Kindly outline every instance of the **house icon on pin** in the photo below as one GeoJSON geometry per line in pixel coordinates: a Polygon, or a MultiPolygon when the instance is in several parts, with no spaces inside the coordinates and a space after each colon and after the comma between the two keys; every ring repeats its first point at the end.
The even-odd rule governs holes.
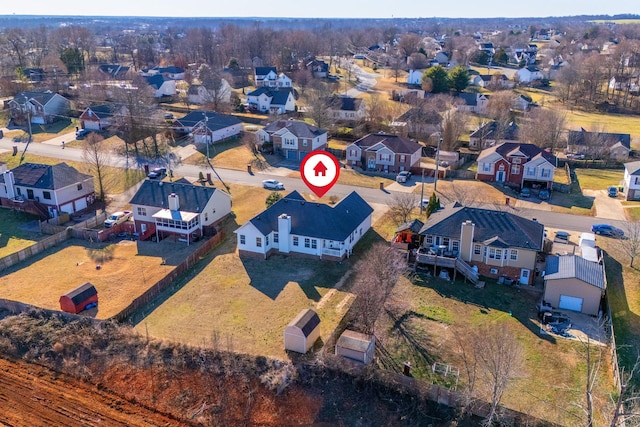
{"type": "Polygon", "coordinates": [[[317,165],[313,168],[316,177],[319,176],[326,176],[327,167],[324,165],[322,161],[319,161],[317,165]]]}

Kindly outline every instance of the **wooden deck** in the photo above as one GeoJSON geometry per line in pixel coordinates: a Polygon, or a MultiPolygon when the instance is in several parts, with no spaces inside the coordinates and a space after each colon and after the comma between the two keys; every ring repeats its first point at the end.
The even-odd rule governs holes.
{"type": "Polygon", "coordinates": [[[416,265],[419,264],[434,265],[434,276],[437,267],[454,268],[454,281],[456,277],[456,272],[460,272],[465,278],[475,285],[479,285],[480,281],[477,272],[468,264],[464,260],[457,258],[447,257],[429,254],[418,253],[416,257],[416,265]]]}

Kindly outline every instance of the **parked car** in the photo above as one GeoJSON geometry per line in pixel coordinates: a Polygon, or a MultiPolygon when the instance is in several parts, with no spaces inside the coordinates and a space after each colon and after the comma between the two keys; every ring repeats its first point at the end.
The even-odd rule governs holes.
{"type": "Polygon", "coordinates": [[[105,228],[110,228],[118,224],[122,223],[126,221],[131,217],[132,213],[131,211],[120,211],[114,213],[107,218],[104,223],[105,228]]]}
{"type": "Polygon", "coordinates": [[[278,190],[284,190],[284,184],[278,181],[273,179],[268,179],[270,180],[266,180],[262,181],[263,186],[265,189],[278,190]]]}
{"type": "Polygon", "coordinates": [[[618,187],[614,186],[609,186],[607,190],[607,193],[609,197],[613,197],[613,198],[617,197],[618,193],[618,187]]]}
{"type": "Polygon", "coordinates": [[[612,225],[608,224],[594,224],[591,229],[594,234],[613,237],[622,238],[624,235],[624,231],[612,225]]]}
{"type": "Polygon", "coordinates": [[[521,189],[521,197],[527,198],[530,197],[531,193],[531,189],[526,187],[521,189]]]}
{"type": "Polygon", "coordinates": [[[81,129],[76,132],[76,140],[81,140],[85,138],[91,131],[86,129],[81,129]]]}
{"type": "Polygon", "coordinates": [[[147,176],[148,178],[153,179],[160,179],[164,178],[165,175],[166,177],[166,168],[162,167],[157,167],[152,170],[147,176]]]}
{"type": "Polygon", "coordinates": [[[421,203],[421,207],[424,209],[426,209],[429,203],[429,200],[427,199],[422,199],[421,203]]]}
{"type": "Polygon", "coordinates": [[[410,180],[412,173],[409,171],[401,171],[396,177],[396,181],[399,183],[405,183],[410,180]]]}
{"type": "Polygon", "coordinates": [[[543,189],[539,190],[538,198],[541,200],[548,200],[550,197],[550,193],[548,189],[543,189]]]}
{"type": "Polygon", "coordinates": [[[567,329],[571,327],[571,319],[563,313],[556,311],[539,311],[539,317],[543,325],[548,325],[558,327],[562,329],[567,329]]]}

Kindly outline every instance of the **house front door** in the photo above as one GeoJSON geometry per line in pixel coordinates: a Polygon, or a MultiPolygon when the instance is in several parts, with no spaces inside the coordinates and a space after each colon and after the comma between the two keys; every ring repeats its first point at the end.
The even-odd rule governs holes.
{"type": "Polygon", "coordinates": [[[521,269],[520,280],[520,284],[526,285],[529,284],[530,270],[528,269],[521,269]]]}
{"type": "Polygon", "coordinates": [[[505,180],[505,172],[503,171],[498,171],[496,174],[496,181],[499,182],[504,182],[505,180]]]}
{"type": "Polygon", "coordinates": [[[375,159],[368,159],[368,169],[375,169],[375,159]]]}

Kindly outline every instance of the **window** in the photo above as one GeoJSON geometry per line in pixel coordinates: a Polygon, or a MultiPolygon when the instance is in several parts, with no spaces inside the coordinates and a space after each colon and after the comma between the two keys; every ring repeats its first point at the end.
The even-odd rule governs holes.
{"type": "Polygon", "coordinates": [[[17,195],[20,196],[22,195],[22,192],[20,187],[16,187],[17,195]]]}
{"type": "Polygon", "coordinates": [[[522,163],[521,162],[522,159],[518,157],[514,157],[513,159],[512,157],[512,162],[514,165],[518,165],[522,163]]]}
{"type": "Polygon", "coordinates": [[[518,257],[518,250],[514,249],[511,249],[510,252],[510,259],[514,261],[517,261],[518,257]]]}
{"type": "Polygon", "coordinates": [[[551,172],[550,169],[541,169],[541,176],[544,177],[549,177],[551,176],[551,172]]]}
{"type": "Polygon", "coordinates": [[[43,198],[49,200],[51,199],[51,193],[48,191],[43,191],[43,198]]]}
{"type": "Polygon", "coordinates": [[[27,189],[27,198],[30,199],[34,199],[34,193],[32,189],[27,189]]]}
{"type": "Polygon", "coordinates": [[[459,251],[459,241],[452,241],[452,250],[455,251],[459,251]]]}
{"type": "Polygon", "coordinates": [[[400,155],[399,161],[401,162],[399,163],[404,163],[406,160],[406,156],[404,155],[400,155]]]}
{"type": "Polygon", "coordinates": [[[299,246],[299,240],[298,236],[293,236],[293,246],[299,246]]]}
{"type": "Polygon", "coordinates": [[[489,163],[483,163],[483,172],[490,172],[491,168],[491,164],[489,163]]]}
{"type": "Polygon", "coordinates": [[[504,171],[505,170],[505,166],[502,162],[499,166],[498,170],[500,171],[504,171]]]}
{"type": "Polygon", "coordinates": [[[447,248],[449,247],[450,239],[448,237],[444,237],[442,240],[442,245],[446,246],[447,248]]]}
{"type": "Polygon", "coordinates": [[[305,248],[309,248],[310,246],[310,240],[309,238],[305,238],[304,241],[304,246],[305,248]]]}
{"type": "Polygon", "coordinates": [[[80,191],[84,188],[83,187],[81,183],[77,185],[77,190],[80,191]]]}
{"type": "Polygon", "coordinates": [[[512,165],[512,174],[516,175],[520,174],[520,170],[521,166],[519,165],[512,165]]]}
{"type": "Polygon", "coordinates": [[[431,235],[427,235],[425,240],[427,244],[432,245],[433,245],[433,236],[431,235]]]}
{"type": "Polygon", "coordinates": [[[500,249],[496,249],[495,252],[495,259],[502,259],[502,250],[500,249]]]}
{"type": "Polygon", "coordinates": [[[273,239],[274,243],[279,243],[279,235],[278,233],[274,233],[273,239]]]}
{"type": "MultiPolygon", "coordinates": [[[[146,216],[146,208],[142,207],[138,207],[137,210],[137,214],[140,216],[146,216]]],[[[245,236],[240,236],[243,237],[245,236]]]]}
{"type": "Polygon", "coordinates": [[[527,167],[526,172],[528,176],[535,176],[535,167],[527,167]]]}
{"type": "Polygon", "coordinates": [[[303,140],[303,146],[306,147],[308,146],[308,142],[307,140],[303,140]]]}
{"type": "Polygon", "coordinates": [[[266,236],[265,239],[265,246],[269,246],[269,236],[266,236]]]}
{"type": "Polygon", "coordinates": [[[480,255],[481,253],[481,245],[477,244],[475,245],[474,246],[474,254],[476,255],[480,255]]]}
{"type": "Polygon", "coordinates": [[[492,259],[496,259],[496,249],[494,248],[489,248],[489,258],[492,259]]]}
{"type": "Polygon", "coordinates": [[[241,245],[245,245],[246,243],[246,236],[244,235],[240,235],[240,243],[241,245]]]}
{"type": "Polygon", "coordinates": [[[317,241],[318,240],[314,239],[311,241],[311,245],[312,249],[317,249],[317,241]]]}
{"type": "Polygon", "coordinates": [[[261,237],[256,237],[256,247],[262,247],[262,241],[261,237]]]}

